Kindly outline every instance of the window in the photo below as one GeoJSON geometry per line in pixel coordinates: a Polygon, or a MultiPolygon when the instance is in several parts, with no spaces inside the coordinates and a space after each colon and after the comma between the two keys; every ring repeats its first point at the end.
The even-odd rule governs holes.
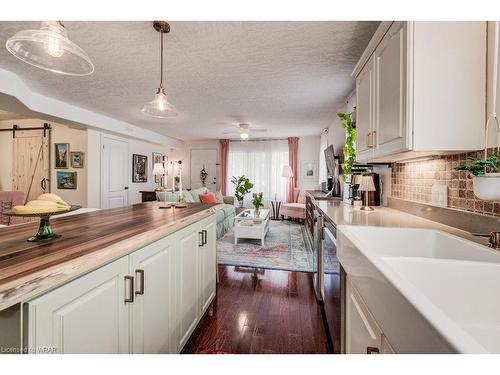
{"type": "MultiPolygon", "coordinates": [[[[233,176],[246,175],[254,185],[252,192],[263,192],[266,206],[269,206],[271,200],[277,199],[282,201],[286,201],[288,179],[281,177],[281,173],[284,165],[288,165],[289,161],[288,156],[288,144],[286,140],[268,140],[264,141],[231,142],[229,147],[228,174],[227,188],[228,194],[234,194],[234,186],[230,181],[233,176]]],[[[244,205],[251,207],[251,193],[245,197],[244,205]]]]}

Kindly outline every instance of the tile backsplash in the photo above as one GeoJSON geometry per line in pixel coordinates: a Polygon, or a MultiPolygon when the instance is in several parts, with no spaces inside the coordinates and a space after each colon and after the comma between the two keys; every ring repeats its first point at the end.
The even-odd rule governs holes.
{"type": "Polygon", "coordinates": [[[453,168],[466,160],[467,156],[476,156],[481,157],[485,154],[481,152],[474,152],[443,156],[434,159],[410,162],[408,163],[393,163],[392,168],[391,188],[392,192],[391,195],[396,198],[423,203],[432,203],[432,195],[431,191],[433,185],[446,185],[448,188],[448,207],[465,210],[485,215],[500,216],[500,201],[484,201],[474,196],[472,180],[467,177],[468,173],[465,171],[455,171],[453,168]]]}

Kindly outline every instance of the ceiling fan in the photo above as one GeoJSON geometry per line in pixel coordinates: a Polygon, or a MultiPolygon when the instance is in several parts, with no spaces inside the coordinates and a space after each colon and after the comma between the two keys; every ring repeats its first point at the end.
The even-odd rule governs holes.
{"type": "Polygon", "coordinates": [[[225,132],[222,134],[235,134],[239,133],[239,137],[244,140],[248,139],[250,135],[250,132],[267,132],[267,129],[261,128],[256,128],[252,126],[251,126],[247,123],[240,123],[236,125],[235,124],[234,129],[225,132]]]}

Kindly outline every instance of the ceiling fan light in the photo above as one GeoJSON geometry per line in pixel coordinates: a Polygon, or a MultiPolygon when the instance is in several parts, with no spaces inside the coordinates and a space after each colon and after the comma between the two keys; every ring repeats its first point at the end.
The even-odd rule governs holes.
{"type": "Polygon", "coordinates": [[[249,134],[244,132],[241,132],[240,134],[240,138],[244,140],[248,139],[249,138],[249,134]]]}
{"type": "Polygon", "coordinates": [[[41,22],[41,28],[37,30],[24,30],[17,33],[6,41],[6,49],[15,57],[33,66],[56,73],[68,75],[81,76],[92,74],[94,70],[94,66],[89,57],[80,47],[68,38],[66,30],[61,22],[41,22]]]}
{"type": "Polygon", "coordinates": [[[142,109],[142,113],[146,114],[153,117],[160,118],[165,118],[174,117],[178,115],[173,105],[168,102],[164,89],[160,87],[155,95],[154,99],[150,102],[146,103],[142,109]]]}

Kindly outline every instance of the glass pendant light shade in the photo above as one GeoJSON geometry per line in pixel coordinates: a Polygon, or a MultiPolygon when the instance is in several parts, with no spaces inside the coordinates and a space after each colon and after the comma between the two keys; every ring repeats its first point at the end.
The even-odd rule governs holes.
{"type": "Polygon", "coordinates": [[[24,30],[17,33],[6,41],[6,49],[14,56],[27,63],[42,69],[57,73],[69,75],[82,76],[91,74],[94,70],[94,66],[89,57],[78,45],[69,40],[65,29],[62,23],[58,22],[42,22],[42,27],[38,30],[24,30]]]}
{"type": "Polygon", "coordinates": [[[155,21],[153,24],[153,28],[160,33],[160,85],[153,100],[145,104],[142,109],[142,113],[157,118],[168,118],[178,116],[174,106],[168,102],[166,94],[163,85],[163,34],[170,32],[170,25],[164,21],[155,21]]]}
{"type": "Polygon", "coordinates": [[[174,117],[178,115],[173,105],[169,103],[163,87],[160,87],[155,95],[154,99],[150,102],[146,103],[142,109],[142,113],[146,114],[153,117],[161,118],[165,118],[174,117]]]}

